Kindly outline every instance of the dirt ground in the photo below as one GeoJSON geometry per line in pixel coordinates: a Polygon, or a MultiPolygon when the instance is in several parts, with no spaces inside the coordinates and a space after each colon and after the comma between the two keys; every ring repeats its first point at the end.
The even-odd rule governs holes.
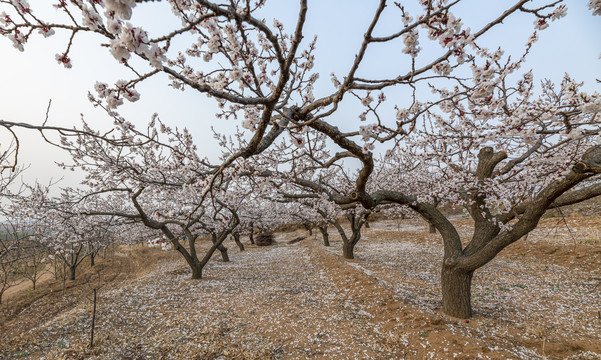
{"type": "MultiPolygon", "coordinates": [[[[203,280],[190,280],[187,268],[177,253],[139,247],[118,249],[99,271],[83,270],[81,282],[70,284],[64,297],[59,289],[61,284],[46,283],[39,288],[55,288],[34,296],[24,293],[14,295],[0,316],[0,359],[302,359],[601,359],[601,222],[598,218],[573,217],[547,219],[527,238],[511,246],[475,274],[472,292],[475,316],[468,321],[447,317],[441,311],[439,268],[442,255],[440,236],[428,234],[425,223],[413,220],[375,222],[364,232],[352,261],[343,259],[340,238],[331,230],[332,247],[324,248],[318,235],[290,245],[286,241],[308,233],[301,231],[277,234],[275,246],[261,248],[249,245],[243,253],[229,243],[231,262],[223,263],[218,256],[206,267],[203,280]],[[90,283],[99,286],[94,348],[88,348],[92,308],[90,283]]],[[[468,236],[472,229],[469,220],[456,220],[463,235],[468,236]]]]}

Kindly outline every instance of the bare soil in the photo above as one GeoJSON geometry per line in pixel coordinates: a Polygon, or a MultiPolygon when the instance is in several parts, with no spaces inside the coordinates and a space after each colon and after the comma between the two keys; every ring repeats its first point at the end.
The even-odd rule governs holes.
{"type": "MultiPolygon", "coordinates": [[[[276,234],[276,245],[267,247],[246,246],[246,251],[240,253],[234,243],[228,244],[232,261],[224,264],[217,255],[204,271],[204,280],[193,280],[178,253],[140,247],[121,247],[95,271],[84,263],[80,282],[69,283],[64,297],[59,283],[45,282],[37,298],[24,292],[14,295],[0,314],[0,359],[24,358],[33,359],[334,359],[601,359],[601,222],[598,218],[575,217],[545,219],[536,231],[507,249],[475,274],[472,292],[476,316],[468,321],[448,317],[440,311],[439,265],[442,256],[440,236],[428,234],[425,223],[413,220],[375,222],[364,234],[356,249],[356,260],[343,260],[340,238],[331,230],[331,247],[324,248],[318,235],[293,244],[286,242],[307,233],[300,231],[276,234]],[[90,300],[92,287],[100,287],[94,348],[88,348],[92,304],[90,300]]],[[[473,228],[468,220],[455,220],[463,236],[467,239],[473,228]]]]}

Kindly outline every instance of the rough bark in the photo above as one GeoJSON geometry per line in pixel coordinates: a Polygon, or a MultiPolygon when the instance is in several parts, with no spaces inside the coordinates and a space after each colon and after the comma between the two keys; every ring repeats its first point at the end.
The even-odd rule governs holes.
{"type": "Polygon", "coordinates": [[[343,244],[343,257],[346,259],[354,259],[354,250],[355,244],[354,244],[350,241],[344,241],[343,244]]]}
{"type": "Polygon", "coordinates": [[[443,264],[441,278],[442,285],[443,311],[448,315],[459,318],[466,319],[472,317],[473,313],[471,303],[471,284],[473,275],[473,271],[465,271],[455,268],[443,264]]]}
{"type": "Polygon", "coordinates": [[[191,266],[192,274],[191,278],[194,279],[202,279],[202,275],[203,265],[199,263],[198,263],[193,266],[191,266]]]}

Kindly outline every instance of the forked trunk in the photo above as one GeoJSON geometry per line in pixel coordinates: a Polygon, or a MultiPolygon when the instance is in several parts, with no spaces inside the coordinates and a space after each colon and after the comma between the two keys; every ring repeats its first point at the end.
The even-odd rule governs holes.
{"type": "Polygon", "coordinates": [[[465,271],[459,270],[443,265],[441,279],[442,286],[443,308],[444,313],[451,316],[464,319],[470,318],[473,315],[471,303],[471,284],[473,275],[473,271],[465,271]]]}
{"type": "Polygon", "coordinates": [[[355,244],[349,241],[345,241],[344,243],[343,241],[343,257],[347,259],[354,259],[354,248],[355,244]]]}

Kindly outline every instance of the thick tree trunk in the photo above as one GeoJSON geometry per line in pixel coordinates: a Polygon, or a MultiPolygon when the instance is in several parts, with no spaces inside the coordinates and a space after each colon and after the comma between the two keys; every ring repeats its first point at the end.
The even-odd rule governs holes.
{"type": "Polygon", "coordinates": [[[343,242],[343,257],[347,259],[354,259],[354,246],[356,245],[351,242],[345,242],[347,241],[343,242]]]}
{"type": "Polygon", "coordinates": [[[444,313],[451,316],[464,319],[470,318],[473,314],[471,304],[471,284],[473,275],[473,271],[466,271],[454,269],[447,266],[443,265],[441,279],[442,286],[443,308],[444,313]]]}
{"type": "Polygon", "coordinates": [[[203,268],[202,264],[198,263],[193,265],[191,264],[190,266],[192,270],[192,279],[202,279],[202,272],[203,268]]]}

